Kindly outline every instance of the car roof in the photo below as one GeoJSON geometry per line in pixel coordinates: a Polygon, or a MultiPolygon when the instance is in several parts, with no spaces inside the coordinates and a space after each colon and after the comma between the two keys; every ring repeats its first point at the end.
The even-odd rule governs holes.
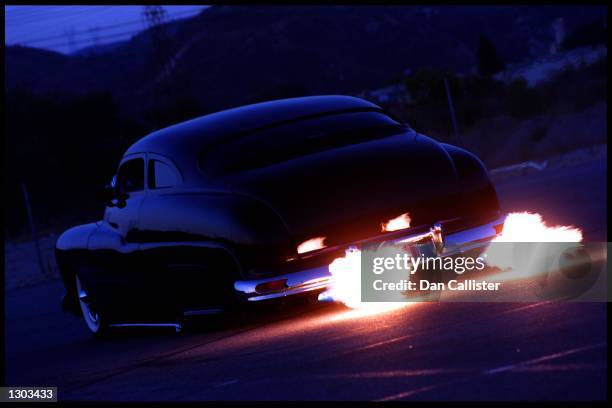
{"type": "Polygon", "coordinates": [[[326,95],[284,99],[247,105],[214,113],[183,122],[154,132],[137,141],[126,151],[125,155],[144,152],[154,152],[179,160],[186,154],[193,153],[194,155],[207,146],[231,137],[290,122],[324,115],[365,110],[383,111],[379,106],[356,97],[337,95],[326,95]]]}

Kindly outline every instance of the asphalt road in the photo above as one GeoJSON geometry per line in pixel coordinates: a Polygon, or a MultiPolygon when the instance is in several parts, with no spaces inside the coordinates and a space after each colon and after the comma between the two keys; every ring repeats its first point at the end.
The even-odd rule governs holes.
{"type": "MultiPolygon", "coordinates": [[[[338,305],[298,305],[257,317],[249,316],[231,321],[210,321],[207,328],[191,333],[152,330],[141,332],[130,331],[110,339],[96,340],[88,333],[80,320],[59,310],[58,301],[63,289],[58,281],[9,292],[6,296],[6,384],[26,386],[57,386],[60,400],[241,400],[253,399],[482,400],[492,399],[597,400],[606,398],[607,371],[606,304],[588,303],[420,303],[380,315],[364,316],[338,305]]],[[[504,181],[498,188],[504,210],[536,210],[552,223],[574,224],[584,229],[586,240],[606,240],[606,199],[605,160],[564,169],[548,170],[504,181]]]]}

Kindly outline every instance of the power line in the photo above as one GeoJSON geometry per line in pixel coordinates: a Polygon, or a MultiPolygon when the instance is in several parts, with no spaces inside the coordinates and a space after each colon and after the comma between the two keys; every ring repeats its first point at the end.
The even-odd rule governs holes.
{"type": "MultiPolygon", "coordinates": [[[[49,7],[45,6],[40,6],[36,8],[32,7],[14,6],[20,8],[10,8],[6,9],[6,16],[9,18],[23,18],[40,17],[55,16],[83,10],[82,6],[53,6],[49,7]]],[[[90,12],[96,9],[106,9],[111,6],[89,6],[86,10],[90,12]]]]}
{"type": "MultiPolygon", "coordinates": [[[[98,33],[111,29],[138,24],[143,24],[143,22],[140,18],[139,20],[134,20],[127,22],[92,28],[98,33]]],[[[42,43],[66,37],[65,33],[58,35],[30,40],[20,41],[19,44],[25,45],[42,43]]],[[[169,23],[180,19],[178,17],[190,14],[194,14],[202,9],[198,8],[199,9],[192,9],[174,13],[168,16],[172,18],[166,22],[169,23]]],[[[90,29],[81,31],[74,32],[74,37],[77,37],[81,35],[87,35],[91,36],[91,27],[90,29]]],[[[77,43],[89,40],[88,38],[78,39],[75,38],[73,42],[77,43]]],[[[137,29],[129,32],[131,33],[141,32],[137,29]]],[[[106,37],[100,35],[97,39],[102,39],[106,37]]],[[[54,47],[57,45],[46,45],[46,47],[54,47]]],[[[122,34],[125,35],[126,31],[122,34]]]]}
{"type": "MultiPolygon", "coordinates": [[[[104,31],[110,29],[138,24],[143,24],[142,18],[138,20],[134,20],[122,23],[120,23],[104,26],[97,27],[96,30],[97,32],[104,31]]],[[[49,37],[37,38],[32,40],[28,40],[21,42],[24,43],[30,44],[33,43],[44,42],[52,39],[63,38],[65,35],[58,35],[49,37]]],[[[188,10],[179,12],[169,15],[169,17],[176,17],[189,14],[201,9],[192,9],[188,10]]],[[[89,34],[89,28],[86,32],[85,30],[75,32],[75,35],[89,34]]]]}
{"type": "Polygon", "coordinates": [[[10,18],[28,18],[54,16],[68,15],[72,14],[75,15],[79,14],[106,11],[112,8],[112,6],[58,6],[54,8],[36,9],[25,10],[21,13],[9,13],[6,15],[10,18]]]}
{"type": "MultiPolygon", "coordinates": [[[[58,10],[52,11],[52,10],[47,13],[42,13],[38,15],[28,16],[22,17],[21,19],[13,17],[13,18],[10,17],[7,19],[9,23],[21,25],[25,25],[37,22],[41,20],[50,18],[61,19],[70,18],[75,16],[79,16],[85,14],[98,13],[107,11],[112,6],[100,6],[103,8],[94,10],[88,9],[78,9],[70,11],[64,10],[58,10]]],[[[87,7],[93,7],[92,5],[87,7]]]]}
{"type": "MultiPolygon", "coordinates": [[[[70,42],[66,41],[45,45],[44,48],[57,48],[64,47],[72,45],[73,46],[77,44],[93,42],[91,38],[82,38],[80,39],[74,39],[70,42]]],[[[97,36],[97,41],[100,42],[104,40],[121,37],[127,37],[131,35],[133,36],[139,33],[141,33],[146,30],[132,30],[128,31],[124,31],[119,33],[114,33],[102,36],[97,36]]],[[[180,19],[173,19],[166,22],[169,23],[179,20],[180,19]]],[[[66,38],[66,33],[62,34],[64,35],[58,36],[61,38],[66,38]]],[[[18,43],[22,45],[27,45],[27,43],[18,43]]]]}
{"type": "MultiPolygon", "coordinates": [[[[56,12],[60,11],[63,12],[70,9],[83,9],[84,6],[70,5],[65,5],[47,6],[43,5],[31,6],[15,5],[17,6],[6,6],[6,15],[34,15],[43,13],[56,12]]],[[[107,7],[109,6],[86,6],[90,9],[107,7]]]]}

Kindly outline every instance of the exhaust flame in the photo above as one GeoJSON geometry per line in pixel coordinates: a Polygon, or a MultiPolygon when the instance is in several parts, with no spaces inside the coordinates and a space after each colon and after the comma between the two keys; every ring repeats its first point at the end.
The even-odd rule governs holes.
{"type": "Polygon", "coordinates": [[[344,257],[340,257],[333,260],[329,267],[329,271],[332,276],[332,286],[326,291],[319,296],[319,300],[330,300],[339,301],[352,308],[358,308],[361,303],[360,299],[361,293],[361,279],[360,275],[361,259],[361,252],[357,249],[348,249],[344,257]]]}
{"type": "MultiPolygon", "coordinates": [[[[507,214],[503,227],[502,233],[492,240],[491,243],[544,243],[548,242],[561,243],[574,243],[581,242],[583,237],[581,230],[572,226],[547,226],[539,213],[517,212],[507,214]]],[[[491,245],[486,249],[487,265],[505,270],[514,270],[521,276],[541,274],[545,272],[536,261],[538,254],[546,247],[535,245],[533,248],[534,252],[530,254],[524,253],[516,254],[507,247],[491,245]]],[[[516,250],[524,250],[524,247],[516,250]]]]}
{"type": "Polygon", "coordinates": [[[409,303],[405,302],[361,302],[361,251],[356,248],[349,248],[346,252],[345,256],[334,259],[329,266],[329,270],[332,277],[332,286],[318,296],[320,301],[335,301],[343,303],[350,308],[362,311],[361,316],[380,313],[404,307],[409,303]]]}
{"type": "Polygon", "coordinates": [[[298,254],[309,252],[320,249],[325,248],[324,239],[325,241],[326,237],[316,237],[303,242],[297,247],[298,254]]]}
{"type": "MultiPolygon", "coordinates": [[[[332,284],[327,290],[319,295],[319,301],[335,301],[343,303],[350,308],[359,310],[358,316],[371,315],[401,308],[411,304],[410,302],[361,302],[361,251],[353,247],[346,251],[345,256],[334,259],[329,266],[329,271],[332,276],[332,284]]],[[[582,242],[582,231],[572,226],[547,226],[540,214],[525,212],[508,214],[505,220],[502,231],[492,242],[582,242]]],[[[513,267],[518,264],[519,260],[513,259],[508,259],[508,254],[489,246],[486,252],[488,266],[504,268],[513,267]]],[[[392,231],[410,227],[410,216],[406,213],[380,225],[384,231],[392,231]]],[[[305,242],[303,245],[311,241],[320,239],[322,244],[322,238],[316,238],[305,242]]]]}
{"type": "Polygon", "coordinates": [[[549,227],[543,220],[541,215],[537,213],[522,212],[518,213],[509,213],[506,218],[502,230],[502,234],[495,238],[492,242],[578,242],[582,241],[582,231],[572,226],[561,226],[549,227]]]}
{"type": "Polygon", "coordinates": [[[387,232],[410,228],[411,219],[409,213],[405,213],[391,219],[385,223],[381,223],[381,229],[383,232],[387,232]]]}

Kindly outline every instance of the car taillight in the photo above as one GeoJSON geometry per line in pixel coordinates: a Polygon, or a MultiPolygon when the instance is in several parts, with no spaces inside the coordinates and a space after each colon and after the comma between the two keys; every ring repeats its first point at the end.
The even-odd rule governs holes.
{"type": "Polygon", "coordinates": [[[305,241],[298,245],[297,250],[297,254],[301,254],[313,251],[327,247],[324,242],[327,237],[316,237],[305,241]]]}

